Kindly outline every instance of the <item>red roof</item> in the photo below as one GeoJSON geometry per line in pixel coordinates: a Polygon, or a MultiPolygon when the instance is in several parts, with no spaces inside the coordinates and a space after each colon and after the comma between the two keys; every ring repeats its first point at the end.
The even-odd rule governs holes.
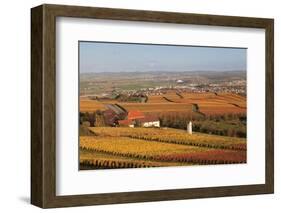
{"type": "Polygon", "coordinates": [[[128,113],[128,117],[127,115],[128,120],[137,119],[144,118],[145,117],[143,113],[139,111],[129,111],[128,113]]]}
{"type": "Polygon", "coordinates": [[[121,125],[129,125],[133,123],[133,121],[128,119],[126,120],[120,120],[117,122],[121,125]]]}

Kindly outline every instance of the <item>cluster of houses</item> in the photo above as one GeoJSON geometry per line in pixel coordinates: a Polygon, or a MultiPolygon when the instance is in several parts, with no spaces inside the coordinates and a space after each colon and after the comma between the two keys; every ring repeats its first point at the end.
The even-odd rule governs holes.
{"type": "Polygon", "coordinates": [[[128,111],[123,111],[117,108],[109,108],[103,112],[105,123],[110,126],[114,126],[133,127],[160,127],[160,122],[158,117],[150,115],[146,115],[140,111],[136,110],[128,111]]]}

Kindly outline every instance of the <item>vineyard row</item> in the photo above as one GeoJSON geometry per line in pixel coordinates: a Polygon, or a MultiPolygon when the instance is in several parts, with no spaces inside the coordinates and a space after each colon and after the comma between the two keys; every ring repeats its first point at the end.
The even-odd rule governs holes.
{"type": "Polygon", "coordinates": [[[169,139],[154,138],[145,136],[137,135],[139,136],[128,135],[124,137],[126,137],[134,139],[141,139],[141,140],[157,142],[168,143],[184,145],[195,146],[206,148],[222,149],[233,150],[242,151],[246,151],[246,146],[243,144],[228,145],[216,144],[211,144],[194,142],[180,141],[173,140],[169,139]]]}
{"type": "Polygon", "coordinates": [[[222,159],[206,159],[206,155],[202,155],[201,156],[203,156],[203,159],[200,159],[200,155],[200,153],[197,154],[197,158],[195,155],[191,156],[192,155],[180,156],[157,156],[159,155],[154,156],[150,156],[137,154],[129,153],[123,153],[105,150],[97,149],[94,148],[80,147],[84,150],[89,151],[93,151],[106,154],[123,157],[138,159],[145,160],[163,162],[176,162],[187,163],[204,165],[215,164],[231,164],[242,163],[246,163],[246,160],[242,160],[240,159],[236,160],[234,159],[230,160],[222,159]]]}

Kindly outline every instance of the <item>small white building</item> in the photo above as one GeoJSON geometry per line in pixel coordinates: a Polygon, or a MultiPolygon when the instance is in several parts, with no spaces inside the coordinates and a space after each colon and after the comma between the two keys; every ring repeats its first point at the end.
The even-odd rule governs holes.
{"type": "Polygon", "coordinates": [[[158,120],[159,121],[155,121],[145,122],[143,123],[143,127],[160,127],[160,121],[158,120]]]}
{"type": "Polygon", "coordinates": [[[160,122],[159,118],[152,116],[143,116],[139,114],[135,113],[134,114],[129,116],[130,117],[134,119],[119,120],[118,123],[121,126],[134,127],[138,126],[139,127],[160,127],[160,122]]]}
{"type": "Polygon", "coordinates": [[[184,83],[184,81],[180,79],[175,82],[179,84],[184,83]]]}
{"type": "Polygon", "coordinates": [[[159,119],[153,116],[147,116],[144,118],[138,119],[138,120],[141,124],[141,126],[146,127],[160,127],[160,123],[159,119]]]}

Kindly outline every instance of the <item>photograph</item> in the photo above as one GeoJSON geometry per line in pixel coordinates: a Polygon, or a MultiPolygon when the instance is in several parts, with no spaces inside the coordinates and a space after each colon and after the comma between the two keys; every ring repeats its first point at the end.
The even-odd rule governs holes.
{"type": "Polygon", "coordinates": [[[247,67],[247,48],[217,47],[124,43],[79,41],[79,163],[79,170],[138,168],[227,164],[241,164],[247,162],[247,83],[246,75],[247,67]]]}
{"type": "Polygon", "coordinates": [[[199,13],[199,11],[163,9],[157,7],[164,5],[156,3],[155,7],[115,7],[45,4],[31,7],[30,32],[30,85],[30,121],[30,186],[28,190],[31,204],[41,208],[54,208],[96,205],[102,205],[210,198],[273,194],[275,189],[274,182],[274,102],[274,37],[275,21],[272,15],[251,15],[247,16],[240,11],[221,15],[216,10],[217,6],[209,4],[209,12],[199,13]]]}

